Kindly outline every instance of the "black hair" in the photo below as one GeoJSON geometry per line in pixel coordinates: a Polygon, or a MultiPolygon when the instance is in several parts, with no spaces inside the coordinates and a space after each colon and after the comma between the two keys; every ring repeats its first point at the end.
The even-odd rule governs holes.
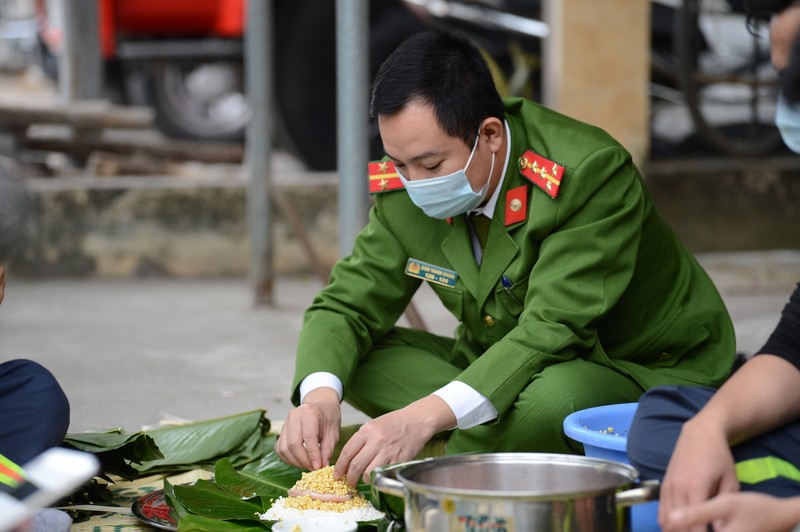
{"type": "Polygon", "coordinates": [[[373,87],[370,113],[373,118],[396,115],[410,102],[419,102],[431,106],[441,129],[449,135],[460,138],[469,146],[474,142],[479,125],[485,118],[492,117],[504,120],[504,106],[495,86],[490,70],[479,49],[463,36],[437,29],[414,34],[400,45],[382,64],[376,76],[373,87]]]}
{"type": "MultiPolygon", "coordinates": [[[[745,6],[748,16],[748,26],[751,32],[756,33],[757,27],[760,23],[768,23],[771,17],[798,3],[798,0],[746,0],[745,6]]],[[[781,91],[788,101],[795,103],[800,102],[800,35],[798,35],[791,47],[789,63],[781,73],[781,91]]]]}
{"type": "Polygon", "coordinates": [[[762,23],[768,22],[771,17],[781,12],[793,4],[796,0],[745,0],[744,6],[747,14],[747,25],[751,32],[756,35],[758,26],[762,23]]]}

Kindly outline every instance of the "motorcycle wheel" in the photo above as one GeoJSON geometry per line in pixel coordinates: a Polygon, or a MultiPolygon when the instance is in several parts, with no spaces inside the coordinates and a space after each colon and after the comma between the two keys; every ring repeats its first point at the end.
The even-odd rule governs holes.
{"type": "Polygon", "coordinates": [[[674,42],[677,65],[677,83],[684,95],[695,128],[700,138],[718,151],[733,156],[756,156],[771,153],[781,146],[780,136],[774,124],[774,107],[777,97],[778,79],[770,63],[767,39],[751,36],[751,47],[738,49],[731,45],[724,30],[731,26],[729,19],[734,16],[735,26],[745,32],[744,15],[739,13],[737,4],[730,2],[703,2],[699,0],[683,0],[675,19],[674,42]]]}
{"type": "Polygon", "coordinates": [[[230,60],[204,61],[199,60],[184,62],[150,63],[142,67],[143,79],[142,95],[146,103],[154,108],[156,124],[162,132],[171,137],[203,140],[234,141],[243,139],[245,128],[250,116],[250,110],[243,89],[242,65],[238,62],[230,60]]]}

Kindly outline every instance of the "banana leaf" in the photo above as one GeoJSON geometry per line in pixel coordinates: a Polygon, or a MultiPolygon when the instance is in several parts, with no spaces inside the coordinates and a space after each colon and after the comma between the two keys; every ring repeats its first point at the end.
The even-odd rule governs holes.
{"type": "MultiPolygon", "coordinates": [[[[107,432],[89,433],[75,433],[67,434],[64,439],[64,444],[69,447],[95,454],[101,463],[101,471],[106,474],[113,474],[129,481],[139,476],[139,471],[131,464],[139,464],[150,461],[163,459],[164,455],[156,444],[153,438],[143,433],[126,434],[120,429],[113,429],[107,432]]],[[[108,479],[107,475],[102,477],[108,479]]]]}
{"type": "Polygon", "coordinates": [[[231,462],[234,467],[241,467],[274,451],[275,443],[278,435],[265,433],[263,426],[261,431],[256,430],[241,446],[225,457],[231,462]]]}
{"type": "Polygon", "coordinates": [[[238,519],[251,520],[257,520],[259,515],[264,512],[262,502],[260,497],[244,499],[226,493],[213,482],[205,480],[199,480],[191,486],[173,486],[173,492],[176,500],[192,514],[215,519],[226,520],[238,519]]]}
{"type": "Polygon", "coordinates": [[[266,523],[245,521],[241,522],[232,521],[228,522],[193,515],[179,521],[178,532],[263,532],[266,530],[271,530],[271,526],[266,523]]]}
{"type": "Polygon", "coordinates": [[[167,496],[179,504],[183,512],[220,519],[249,519],[253,518],[251,505],[258,505],[259,513],[263,513],[272,503],[275,498],[287,495],[288,490],[301,476],[302,470],[281,461],[275,452],[271,451],[258,462],[254,462],[237,471],[228,459],[220,459],[215,466],[215,476],[213,481],[200,481],[188,486],[171,486],[167,496]],[[248,507],[241,504],[243,500],[248,501],[248,507]]]}
{"type": "Polygon", "coordinates": [[[259,461],[252,463],[238,471],[233,466],[226,458],[221,460],[216,463],[214,480],[219,487],[227,493],[241,497],[247,497],[260,496],[268,500],[287,495],[289,489],[300,479],[303,470],[282,462],[275,453],[271,452],[259,461]]]}
{"type": "Polygon", "coordinates": [[[174,511],[179,521],[186,517],[192,515],[177,499],[174,492],[174,487],[166,477],[163,481],[164,485],[163,491],[165,499],[169,505],[174,511]]]}
{"type": "MultiPolygon", "coordinates": [[[[197,465],[212,461],[216,458],[227,456],[238,451],[258,448],[255,438],[262,439],[269,431],[269,422],[264,416],[265,410],[256,410],[251,412],[178,426],[165,427],[149,430],[145,433],[151,437],[164,455],[161,459],[148,460],[134,466],[140,473],[152,473],[176,466],[198,467],[197,465]]],[[[255,459],[257,455],[250,458],[255,459]]]]}
{"type": "MultiPolygon", "coordinates": [[[[300,478],[304,470],[283,462],[273,450],[259,460],[250,463],[237,470],[227,459],[220,459],[215,466],[215,473],[213,481],[204,481],[188,486],[165,487],[165,493],[170,494],[170,489],[174,491],[177,503],[181,505],[182,512],[190,512],[192,530],[202,531],[214,529],[211,521],[194,521],[196,515],[214,519],[225,519],[230,524],[225,530],[246,530],[253,524],[238,521],[247,518],[245,512],[249,507],[228,508],[230,501],[247,501],[254,504],[259,500],[264,513],[277,497],[288,495],[288,491],[300,478]],[[233,528],[234,524],[242,528],[233,528]],[[223,507],[227,509],[219,511],[223,507]]],[[[373,530],[386,521],[359,522],[359,530],[373,530]]],[[[370,484],[360,484],[359,491],[370,499],[370,484]]],[[[184,531],[184,513],[180,513],[179,531],[184,531]]],[[[272,522],[264,521],[260,524],[266,528],[270,528],[272,522]]],[[[171,505],[173,500],[168,495],[171,505]]]]}

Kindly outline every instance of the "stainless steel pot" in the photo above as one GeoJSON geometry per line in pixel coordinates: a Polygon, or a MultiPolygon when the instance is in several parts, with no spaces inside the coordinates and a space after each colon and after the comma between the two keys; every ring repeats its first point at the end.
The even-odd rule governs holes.
{"type": "Polygon", "coordinates": [[[570,455],[535,453],[491,453],[445,456],[379,468],[373,472],[373,488],[385,494],[403,497],[405,527],[410,531],[516,532],[543,531],[630,531],[630,505],[656,499],[658,495],[658,483],[637,484],[638,471],[629,465],[601,459],[570,455]]]}

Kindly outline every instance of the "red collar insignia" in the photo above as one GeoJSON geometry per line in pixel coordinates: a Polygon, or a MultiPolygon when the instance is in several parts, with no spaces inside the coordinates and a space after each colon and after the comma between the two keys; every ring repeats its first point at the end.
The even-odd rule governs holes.
{"type": "Polygon", "coordinates": [[[506,194],[505,216],[504,225],[508,226],[525,220],[527,216],[528,185],[521,185],[521,186],[508,190],[506,194]]]}

